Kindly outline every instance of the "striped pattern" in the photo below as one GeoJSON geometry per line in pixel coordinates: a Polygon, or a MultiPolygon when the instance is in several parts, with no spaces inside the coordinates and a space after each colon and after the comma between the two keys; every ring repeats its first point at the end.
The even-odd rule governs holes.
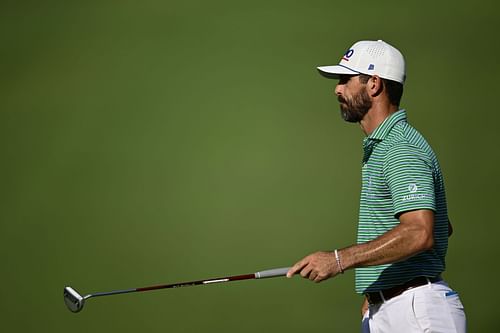
{"type": "Polygon", "coordinates": [[[400,110],[389,117],[369,136],[363,140],[364,151],[362,173],[362,186],[357,240],[358,244],[370,241],[390,230],[399,224],[397,217],[402,212],[419,209],[429,209],[435,212],[434,238],[435,244],[433,249],[397,263],[356,269],[356,292],[361,293],[377,291],[404,283],[418,276],[434,277],[445,270],[445,259],[448,243],[448,220],[444,184],[438,161],[431,148],[419,132],[407,123],[405,110],[400,110]]]}

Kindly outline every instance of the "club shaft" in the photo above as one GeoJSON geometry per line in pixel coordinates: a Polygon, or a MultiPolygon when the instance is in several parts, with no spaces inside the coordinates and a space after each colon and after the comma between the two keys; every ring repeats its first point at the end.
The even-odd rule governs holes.
{"type": "Polygon", "coordinates": [[[84,296],[85,300],[86,299],[93,297],[105,296],[121,294],[136,292],[138,290],[134,289],[127,289],[123,290],[118,290],[107,292],[99,292],[91,294],[84,296]]]}
{"type": "Polygon", "coordinates": [[[106,296],[136,292],[142,292],[163,289],[175,288],[193,286],[228,282],[253,279],[257,279],[281,276],[285,275],[289,268],[277,268],[279,269],[274,269],[250,274],[238,275],[203,280],[199,280],[186,282],[182,282],[170,284],[166,284],[143,287],[131,289],[119,290],[112,291],[108,292],[100,292],[87,295],[84,298],[86,299],[92,297],[106,296]]]}
{"type": "Polygon", "coordinates": [[[200,280],[187,282],[183,282],[177,283],[152,286],[146,287],[138,288],[135,290],[139,292],[148,291],[162,289],[183,287],[201,285],[226,282],[242,280],[255,279],[255,274],[246,274],[244,275],[240,275],[224,277],[205,280],[200,280]]]}
{"type": "Polygon", "coordinates": [[[150,286],[131,289],[119,290],[112,291],[108,292],[101,292],[95,293],[85,296],[85,299],[92,297],[115,295],[136,292],[142,292],[163,289],[175,288],[192,286],[210,284],[252,279],[256,278],[255,274],[246,274],[244,275],[240,275],[224,277],[205,280],[199,280],[186,282],[182,282],[170,284],[166,284],[150,286]]]}

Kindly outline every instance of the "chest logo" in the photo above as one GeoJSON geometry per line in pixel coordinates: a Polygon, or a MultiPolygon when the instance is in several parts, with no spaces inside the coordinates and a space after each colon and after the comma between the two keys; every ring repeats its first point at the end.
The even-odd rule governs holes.
{"type": "Polygon", "coordinates": [[[411,193],[416,193],[418,191],[418,187],[417,185],[412,183],[413,184],[409,184],[408,187],[408,191],[411,193]]]}

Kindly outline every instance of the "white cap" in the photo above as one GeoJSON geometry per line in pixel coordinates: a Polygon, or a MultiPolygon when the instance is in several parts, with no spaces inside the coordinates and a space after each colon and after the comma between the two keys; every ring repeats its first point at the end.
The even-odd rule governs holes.
{"type": "Polygon", "coordinates": [[[358,41],[350,48],[346,52],[341,59],[339,65],[325,66],[317,67],[321,74],[329,78],[338,78],[340,74],[355,75],[360,74],[373,75],[377,75],[382,78],[398,82],[403,84],[406,76],[405,71],[405,62],[403,56],[400,51],[382,40],[376,41],[358,41]]]}

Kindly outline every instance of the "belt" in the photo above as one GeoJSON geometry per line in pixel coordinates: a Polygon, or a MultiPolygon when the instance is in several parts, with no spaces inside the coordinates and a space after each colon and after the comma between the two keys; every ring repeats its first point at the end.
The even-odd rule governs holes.
{"type": "Polygon", "coordinates": [[[418,287],[429,283],[434,283],[442,280],[440,276],[431,278],[422,276],[419,276],[401,285],[399,285],[386,289],[376,292],[371,292],[365,293],[366,298],[371,305],[378,304],[400,295],[404,292],[410,289],[418,287]]]}

